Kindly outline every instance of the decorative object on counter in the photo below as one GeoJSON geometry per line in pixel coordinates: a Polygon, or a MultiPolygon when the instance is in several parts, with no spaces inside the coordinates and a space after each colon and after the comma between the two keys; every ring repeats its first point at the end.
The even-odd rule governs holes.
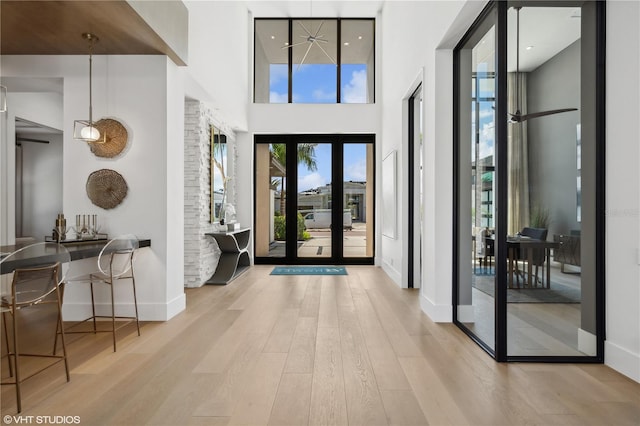
{"type": "Polygon", "coordinates": [[[66,219],[64,218],[64,214],[60,213],[57,217],[55,221],[55,227],[53,230],[53,240],[58,242],[66,240],[67,227],[66,229],[66,219]]]}
{"type": "Polygon", "coordinates": [[[7,87],[3,85],[0,85],[0,112],[6,112],[7,110],[7,87]]]}
{"type": "Polygon", "coordinates": [[[123,201],[127,194],[128,188],[126,181],[120,174],[113,170],[107,169],[100,169],[90,174],[87,180],[86,187],[87,194],[93,204],[105,209],[111,209],[117,206],[123,201]]]}
{"type": "Polygon", "coordinates": [[[92,53],[94,44],[99,40],[96,35],[89,33],[83,33],[82,37],[88,41],[89,45],[89,120],[74,120],[74,129],[73,138],[77,140],[81,140],[92,144],[96,143],[101,144],[106,142],[105,135],[100,133],[92,119],[92,53]]]}
{"type": "Polygon", "coordinates": [[[91,239],[96,237],[96,235],[99,235],[99,227],[97,221],[97,214],[85,214],[81,215],[76,215],[76,239],[80,240],[83,239],[91,239]]]}
{"type": "Polygon", "coordinates": [[[52,236],[45,236],[45,242],[52,242],[65,243],[89,240],[94,240],[98,238],[98,236],[106,238],[106,234],[98,234],[97,215],[76,215],[75,220],[75,226],[66,227],[66,220],[63,214],[58,214],[52,236]],[[69,238],[67,238],[67,233],[69,234],[69,238]]]}
{"type": "Polygon", "coordinates": [[[220,216],[220,222],[219,220],[220,225],[225,225],[231,224],[236,222],[236,211],[234,205],[230,203],[224,203],[221,209],[220,216]]]}
{"type": "Polygon", "coordinates": [[[117,156],[123,151],[127,144],[128,138],[128,133],[125,127],[118,120],[106,118],[105,119],[101,119],[95,123],[95,127],[105,139],[105,143],[95,144],[90,144],[90,148],[93,154],[99,157],[108,158],[112,158],[117,156]]]}

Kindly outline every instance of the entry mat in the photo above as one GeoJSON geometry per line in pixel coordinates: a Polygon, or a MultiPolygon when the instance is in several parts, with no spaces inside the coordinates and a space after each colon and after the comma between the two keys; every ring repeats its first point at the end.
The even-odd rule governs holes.
{"type": "Polygon", "coordinates": [[[347,275],[346,267],[342,266],[275,266],[270,275],[347,275]]]}

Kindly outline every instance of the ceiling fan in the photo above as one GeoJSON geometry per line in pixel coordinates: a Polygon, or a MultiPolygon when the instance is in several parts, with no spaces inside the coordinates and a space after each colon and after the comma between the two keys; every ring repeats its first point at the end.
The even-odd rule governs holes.
{"type": "Polygon", "coordinates": [[[289,45],[285,45],[282,49],[292,48],[296,46],[305,45],[303,44],[308,43],[307,49],[302,59],[298,65],[297,70],[299,70],[300,66],[303,64],[311,49],[314,45],[318,47],[327,57],[334,65],[337,65],[336,61],[331,57],[323,47],[321,43],[328,43],[328,40],[324,39],[325,35],[320,33],[321,30],[324,23],[324,19],[320,24],[317,31],[313,33],[306,28],[299,20],[297,22],[307,34],[298,36],[305,39],[300,42],[291,44],[289,45]]]}
{"type": "Polygon", "coordinates": [[[520,123],[532,118],[536,118],[550,115],[572,111],[577,111],[577,108],[566,108],[537,112],[526,114],[521,114],[520,101],[520,84],[519,61],[519,15],[521,6],[515,7],[517,16],[516,25],[516,102],[517,108],[515,114],[507,113],[511,116],[509,120],[510,123],[520,123]]]}

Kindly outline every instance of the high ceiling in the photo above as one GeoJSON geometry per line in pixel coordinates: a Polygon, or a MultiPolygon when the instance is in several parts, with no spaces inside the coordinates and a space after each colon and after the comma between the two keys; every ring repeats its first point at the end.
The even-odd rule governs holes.
{"type": "MultiPolygon", "coordinates": [[[[292,21],[293,59],[293,64],[299,64],[305,58],[304,63],[327,64],[337,61],[337,19],[308,19],[300,20],[296,19],[292,21]],[[324,41],[316,42],[317,46],[310,48],[307,40],[309,33],[324,41]]],[[[373,21],[361,19],[343,19],[341,27],[341,63],[365,63],[373,54],[373,48],[374,28],[373,21]]],[[[286,64],[288,60],[288,20],[276,19],[272,20],[256,20],[256,35],[257,41],[262,48],[267,62],[274,64],[286,64]]]]}
{"type": "Polygon", "coordinates": [[[87,32],[93,33],[100,38],[94,49],[94,54],[165,54],[178,63],[183,62],[154,30],[146,23],[128,2],[122,0],[102,1],[15,1],[1,0],[0,5],[1,30],[0,37],[0,52],[4,55],[26,54],[43,55],[88,54],[88,43],[81,35],[87,32]]]}

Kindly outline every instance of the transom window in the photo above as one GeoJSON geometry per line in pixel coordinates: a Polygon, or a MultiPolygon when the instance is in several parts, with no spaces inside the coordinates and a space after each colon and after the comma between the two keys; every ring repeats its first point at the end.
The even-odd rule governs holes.
{"type": "Polygon", "coordinates": [[[313,19],[255,19],[254,62],[254,103],[374,103],[375,19],[313,19]]]}

